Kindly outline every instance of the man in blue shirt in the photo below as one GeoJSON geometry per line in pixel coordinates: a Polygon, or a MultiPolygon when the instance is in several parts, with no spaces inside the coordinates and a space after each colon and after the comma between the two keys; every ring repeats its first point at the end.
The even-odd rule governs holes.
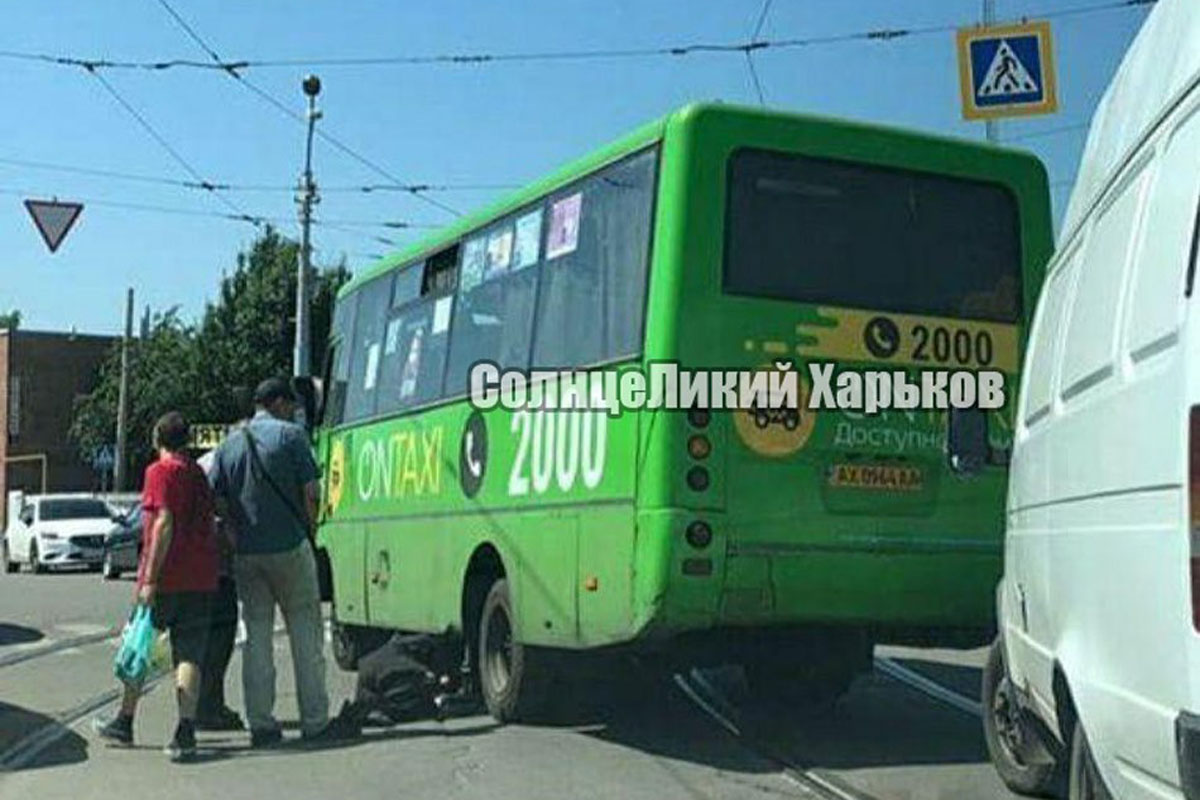
{"type": "Polygon", "coordinates": [[[229,435],[216,451],[209,479],[236,537],[235,577],[247,636],[243,660],[243,687],[252,746],[267,746],[282,741],[282,731],[274,715],[275,675],[273,652],[274,611],[277,603],[285,619],[294,664],[303,737],[313,738],[324,732],[328,719],[328,697],[325,684],[324,637],[316,564],[312,547],[307,540],[316,520],[319,495],[318,471],[305,430],[292,422],[297,401],[291,387],[283,379],[268,379],[258,386],[255,393],[256,414],[248,423],[229,435]]]}

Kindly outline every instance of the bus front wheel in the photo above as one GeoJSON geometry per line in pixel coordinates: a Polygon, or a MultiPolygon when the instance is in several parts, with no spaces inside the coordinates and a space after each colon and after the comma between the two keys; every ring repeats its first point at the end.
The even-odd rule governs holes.
{"type": "Polygon", "coordinates": [[[515,635],[514,616],[507,580],[502,578],[494,582],[484,602],[479,624],[478,666],[481,692],[489,713],[499,722],[530,721],[546,706],[548,685],[548,671],[545,654],[518,641],[515,635]]]}

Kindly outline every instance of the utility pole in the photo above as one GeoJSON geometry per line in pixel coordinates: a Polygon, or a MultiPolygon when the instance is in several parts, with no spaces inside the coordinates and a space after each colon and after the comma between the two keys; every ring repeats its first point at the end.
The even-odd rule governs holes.
{"type": "MultiPolygon", "coordinates": [[[[996,20],[995,0],[983,0],[983,26],[988,27],[994,24],[996,20]]],[[[997,120],[993,119],[985,120],[986,139],[990,142],[997,142],[999,139],[999,125],[997,120]]]]}
{"type": "Polygon", "coordinates": [[[133,325],[134,290],[130,287],[127,292],[124,335],[121,346],[121,367],[118,404],[116,449],[114,467],[114,491],[123,492],[126,487],[126,459],[128,415],[129,348],[133,325]]]}
{"type": "Polygon", "coordinates": [[[304,169],[296,199],[300,207],[301,243],[298,260],[293,375],[306,377],[310,371],[310,294],[311,254],[310,231],[313,206],[319,201],[312,173],[312,149],[315,125],[322,113],[316,109],[316,98],[321,88],[320,79],[314,75],[307,75],[302,82],[302,88],[308,99],[306,152],[304,169]]]}

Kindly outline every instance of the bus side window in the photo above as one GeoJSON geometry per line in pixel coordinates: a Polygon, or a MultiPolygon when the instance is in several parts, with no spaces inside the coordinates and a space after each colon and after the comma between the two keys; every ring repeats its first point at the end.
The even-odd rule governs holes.
{"type": "MultiPolygon", "coordinates": [[[[511,368],[524,369],[528,367],[535,300],[538,284],[539,267],[536,255],[531,252],[521,252],[516,237],[518,219],[540,219],[537,210],[527,208],[471,234],[464,242],[450,336],[450,349],[443,395],[456,398],[467,393],[470,368],[482,360],[498,364],[501,369],[511,368]]],[[[540,222],[534,235],[540,235],[540,222]]]]}
{"type": "Polygon", "coordinates": [[[360,292],[355,292],[337,303],[332,321],[330,338],[331,344],[328,359],[322,415],[322,424],[326,426],[337,426],[343,421],[350,366],[355,318],[360,292]]]}
{"type": "Polygon", "coordinates": [[[351,422],[373,416],[376,412],[377,388],[385,325],[392,294],[392,272],[362,286],[359,291],[354,332],[349,351],[349,372],[345,406],[345,421],[351,422]]]}
{"type": "Polygon", "coordinates": [[[440,399],[447,348],[458,245],[436,254],[423,263],[412,266],[398,273],[396,290],[383,335],[383,348],[379,373],[379,395],[376,411],[380,414],[398,412],[440,399]]]}
{"type": "Polygon", "coordinates": [[[617,163],[551,197],[548,206],[547,247],[535,317],[533,367],[584,367],[640,353],[650,250],[657,152],[647,151],[617,163]],[[574,235],[562,234],[574,220],[574,235]]]}

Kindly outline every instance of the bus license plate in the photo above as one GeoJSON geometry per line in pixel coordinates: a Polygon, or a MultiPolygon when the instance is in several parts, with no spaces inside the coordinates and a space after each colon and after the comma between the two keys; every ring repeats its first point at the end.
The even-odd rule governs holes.
{"type": "Polygon", "coordinates": [[[916,467],[861,464],[835,464],[831,469],[829,480],[830,485],[839,488],[854,488],[885,491],[916,492],[923,488],[923,474],[921,469],[916,467]]]}

